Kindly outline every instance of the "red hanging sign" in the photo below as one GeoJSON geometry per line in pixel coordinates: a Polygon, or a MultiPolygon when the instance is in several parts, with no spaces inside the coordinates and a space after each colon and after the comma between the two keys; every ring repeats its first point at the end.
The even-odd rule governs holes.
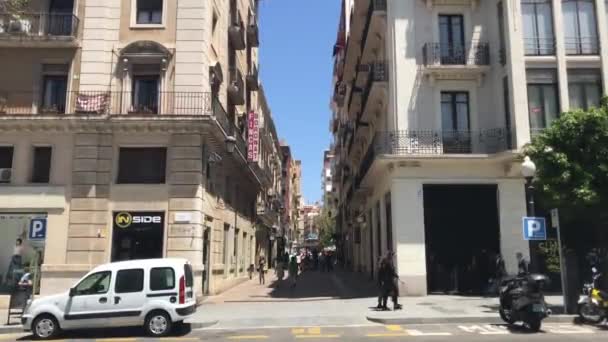
{"type": "Polygon", "coordinates": [[[257,161],[259,153],[259,125],[258,114],[251,110],[248,114],[248,161],[257,161]]]}

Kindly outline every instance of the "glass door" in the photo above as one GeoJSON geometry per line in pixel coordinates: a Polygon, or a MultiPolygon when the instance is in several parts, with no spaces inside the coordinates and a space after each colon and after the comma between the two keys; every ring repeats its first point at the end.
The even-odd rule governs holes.
{"type": "Polygon", "coordinates": [[[439,15],[440,37],[440,44],[441,64],[466,64],[466,55],[464,41],[464,21],[462,15],[439,15]]]}
{"type": "Polygon", "coordinates": [[[443,147],[444,153],[471,153],[471,138],[469,116],[469,96],[468,92],[441,92],[442,123],[442,129],[443,147]]]}

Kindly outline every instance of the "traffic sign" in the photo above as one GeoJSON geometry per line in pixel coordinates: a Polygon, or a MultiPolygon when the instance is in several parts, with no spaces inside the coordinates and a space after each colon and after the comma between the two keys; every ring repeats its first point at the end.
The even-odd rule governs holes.
{"type": "Polygon", "coordinates": [[[523,232],[524,240],[539,240],[543,241],[547,239],[546,223],[545,218],[541,217],[523,217],[523,232]]]}
{"type": "Polygon", "coordinates": [[[44,240],[46,237],[47,219],[45,218],[38,218],[36,219],[31,219],[30,223],[29,232],[29,240],[44,240]]]}
{"type": "Polygon", "coordinates": [[[553,209],[551,209],[551,222],[552,228],[559,228],[559,212],[557,208],[553,209]]]}

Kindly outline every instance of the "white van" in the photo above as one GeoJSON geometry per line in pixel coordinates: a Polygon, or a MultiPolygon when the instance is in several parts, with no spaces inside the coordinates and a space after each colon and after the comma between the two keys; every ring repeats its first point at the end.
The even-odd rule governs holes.
{"type": "Polygon", "coordinates": [[[49,339],[58,335],[61,330],[92,328],[107,328],[131,326],[143,326],[146,333],[156,337],[167,335],[174,324],[182,322],[196,312],[196,304],[193,292],[193,274],[191,264],[186,259],[148,259],[111,263],[99,266],[93,269],[65,293],[36,299],[27,303],[22,320],[24,330],[32,332],[34,336],[40,339],[49,339]]]}

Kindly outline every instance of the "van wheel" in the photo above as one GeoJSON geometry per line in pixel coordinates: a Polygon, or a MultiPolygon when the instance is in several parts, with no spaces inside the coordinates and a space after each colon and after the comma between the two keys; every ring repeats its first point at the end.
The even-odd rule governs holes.
{"type": "Polygon", "coordinates": [[[166,312],[162,311],[155,311],[148,314],[144,324],[144,329],[147,335],[154,337],[160,337],[167,336],[170,332],[172,327],[172,323],[170,317],[166,312]]]}
{"type": "Polygon", "coordinates": [[[45,340],[51,339],[57,336],[60,332],[60,328],[58,322],[54,316],[45,314],[40,316],[36,317],[32,324],[32,330],[33,334],[36,339],[45,340]]]}

